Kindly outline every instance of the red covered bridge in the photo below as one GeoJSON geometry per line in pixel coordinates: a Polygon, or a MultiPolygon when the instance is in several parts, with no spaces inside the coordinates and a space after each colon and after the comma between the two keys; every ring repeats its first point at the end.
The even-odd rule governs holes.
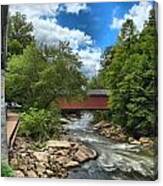
{"type": "Polygon", "coordinates": [[[107,91],[104,89],[93,89],[88,91],[87,96],[84,100],[79,102],[75,101],[70,101],[72,102],[65,100],[67,99],[61,98],[59,101],[59,106],[61,109],[62,110],[107,110],[108,108],[108,98],[107,91]]]}

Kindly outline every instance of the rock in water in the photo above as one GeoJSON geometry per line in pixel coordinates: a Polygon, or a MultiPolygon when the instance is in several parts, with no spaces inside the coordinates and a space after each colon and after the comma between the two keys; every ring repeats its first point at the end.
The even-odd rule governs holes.
{"type": "Polygon", "coordinates": [[[136,140],[132,141],[131,140],[130,144],[135,145],[140,145],[141,144],[140,141],[136,140]]]}
{"type": "Polygon", "coordinates": [[[93,150],[86,147],[87,146],[81,145],[83,146],[80,146],[78,151],[75,153],[74,158],[76,160],[80,162],[84,162],[90,159],[94,159],[97,155],[96,151],[93,150]]]}
{"type": "Polygon", "coordinates": [[[75,161],[71,161],[64,165],[65,168],[70,168],[74,167],[79,166],[79,162],[75,161]]]}
{"type": "Polygon", "coordinates": [[[65,118],[61,118],[60,121],[61,123],[66,124],[70,124],[71,122],[71,121],[65,118]]]}

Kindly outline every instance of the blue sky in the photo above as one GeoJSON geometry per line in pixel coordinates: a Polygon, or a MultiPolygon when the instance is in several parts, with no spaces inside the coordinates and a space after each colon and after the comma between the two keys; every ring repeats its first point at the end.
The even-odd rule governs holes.
{"type": "Polygon", "coordinates": [[[132,3],[134,2],[126,3],[128,2],[112,3],[108,3],[104,2],[106,3],[91,3],[87,4],[88,7],[88,11],[82,11],[78,14],[67,14],[66,12],[62,12],[57,16],[58,22],[61,25],[65,27],[65,26],[71,29],[73,28],[78,29],[86,33],[87,34],[92,36],[93,40],[95,40],[95,45],[103,49],[108,46],[110,46],[114,45],[117,39],[117,34],[118,36],[119,30],[117,29],[111,29],[109,25],[111,25],[113,17],[115,16],[119,18],[122,18],[124,14],[128,12],[128,10],[135,4],[139,4],[137,3],[132,3]]]}
{"type": "Polygon", "coordinates": [[[151,3],[146,1],[147,2],[125,2],[91,3],[80,3],[48,4],[23,4],[11,5],[9,10],[13,16],[17,10],[18,11],[26,15],[28,22],[32,22],[34,27],[33,33],[38,43],[44,43],[50,45],[56,45],[60,41],[69,41],[72,49],[74,53],[78,53],[80,59],[83,63],[82,71],[89,77],[93,76],[97,73],[100,68],[100,59],[101,55],[106,47],[112,46],[116,43],[119,32],[123,23],[129,18],[133,20],[138,31],[142,31],[144,22],[148,21],[149,13],[152,7],[151,3]]]}

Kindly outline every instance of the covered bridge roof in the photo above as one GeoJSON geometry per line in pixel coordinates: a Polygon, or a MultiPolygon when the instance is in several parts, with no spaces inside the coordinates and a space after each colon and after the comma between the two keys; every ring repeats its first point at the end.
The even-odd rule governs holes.
{"type": "Polygon", "coordinates": [[[89,91],[88,89],[87,95],[90,96],[94,96],[92,95],[97,96],[108,96],[108,93],[106,89],[90,89],[89,91]]]}

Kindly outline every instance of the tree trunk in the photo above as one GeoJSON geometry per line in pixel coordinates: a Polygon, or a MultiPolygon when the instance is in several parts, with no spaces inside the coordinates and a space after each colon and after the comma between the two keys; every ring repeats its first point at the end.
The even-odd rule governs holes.
{"type": "Polygon", "coordinates": [[[5,98],[5,79],[4,75],[5,71],[6,60],[6,56],[7,50],[6,51],[7,46],[6,44],[7,26],[7,22],[8,10],[8,6],[6,5],[2,5],[1,8],[1,160],[7,162],[8,162],[8,154],[7,137],[6,119],[6,115],[5,98]]]}

